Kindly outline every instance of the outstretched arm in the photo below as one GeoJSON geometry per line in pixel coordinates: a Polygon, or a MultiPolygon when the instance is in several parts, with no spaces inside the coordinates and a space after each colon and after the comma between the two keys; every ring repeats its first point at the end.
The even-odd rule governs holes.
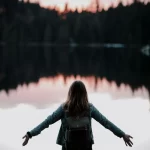
{"type": "Polygon", "coordinates": [[[63,114],[63,109],[62,104],[61,107],[60,105],[56,111],[55,111],[50,115],[40,124],[32,130],[28,133],[30,133],[30,137],[33,136],[35,136],[41,133],[41,131],[45,130],[44,129],[49,127],[49,125],[53,124],[59,120],[60,120],[63,114]]]}
{"type": "Polygon", "coordinates": [[[30,132],[26,132],[28,133],[22,138],[25,138],[25,142],[24,140],[23,145],[24,147],[28,142],[29,138],[32,138],[32,136],[35,136],[41,133],[41,131],[45,130],[43,129],[50,127],[48,126],[56,122],[62,118],[63,114],[63,109],[62,105],[60,106],[59,106],[57,110],[52,113],[52,115],[49,115],[45,120],[32,130],[30,132]]]}
{"type": "Polygon", "coordinates": [[[120,138],[124,136],[126,134],[124,132],[111,122],[103,115],[98,111],[96,107],[95,108],[93,104],[92,106],[91,118],[92,117],[93,118],[106,128],[113,132],[116,136],[120,137],[120,138]]]}
{"type": "Polygon", "coordinates": [[[130,146],[134,145],[133,144],[131,140],[129,139],[133,137],[124,133],[124,132],[111,122],[103,115],[92,105],[91,117],[93,118],[101,124],[106,128],[113,132],[115,135],[121,138],[123,138],[126,145],[127,146],[129,145],[130,146]]]}

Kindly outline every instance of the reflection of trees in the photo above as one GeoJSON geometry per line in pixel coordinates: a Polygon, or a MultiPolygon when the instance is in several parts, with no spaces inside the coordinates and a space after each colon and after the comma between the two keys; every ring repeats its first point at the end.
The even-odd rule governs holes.
{"type": "MultiPolygon", "coordinates": [[[[105,77],[110,81],[115,80],[118,86],[122,83],[128,84],[134,89],[143,85],[150,91],[150,82],[149,78],[150,72],[148,68],[150,64],[149,57],[144,55],[137,50],[130,48],[114,49],[82,47],[59,47],[59,44],[72,44],[79,43],[83,44],[96,43],[124,43],[129,46],[131,44],[135,43],[140,46],[146,43],[146,44],[150,42],[150,17],[148,16],[150,12],[150,4],[146,5],[137,2],[128,7],[124,7],[120,4],[116,9],[111,8],[106,13],[105,11],[99,12],[98,11],[94,14],[84,10],[82,13],[68,11],[60,15],[56,10],[52,9],[50,10],[42,8],[37,4],[33,4],[20,2],[17,3],[17,0],[3,0],[2,6],[0,3],[0,8],[2,7],[6,9],[0,14],[0,43],[1,41],[0,50],[0,88],[7,90],[11,88],[16,88],[18,84],[20,84],[38,81],[39,78],[45,76],[54,76],[61,72],[65,77],[72,74],[75,75],[87,76],[92,75],[96,77],[105,77]],[[35,46],[34,43],[41,44],[45,44],[45,46],[35,46]],[[46,45],[52,43],[58,45],[56,47],[46,45]],[[6,44],[3,47],[2,44],[6,44]]],[[[96,79],[94,83],[98,83],[96,79]]]]}
{"type": "MultiPolygon", "coordinates": [[[[68,46],[64,47],[40,47],[38,50],[36,47],[32,47],[32,52],[30,47],[30,49],[24,49],[24,52],[18,53],[13,54],[13,60],[9,61],[11,54],[8,54],[7,57],[3,57],[3,70],[0,70],[3,76],[0,81],[0,89],[4,89],[7,91],[8,89],[15,88],[20,84],[33,82],[37,82],[39,78],[44,77],[50,76],[52,77],[62,73],[65,77],[70,75],[93,76],[102,78],[106,77],[108,81],[115,81],[118,87],[122,84],[120,83],[129,84],[134,91],[137,88],[144,86],[150,91],[150,73],[149,69],[150,61],[149,57],[144,55],[139,51],[134,49],[126,48],[114,49],[116,48],[100,48],[78,47],[72,49],[68,46]]],[[[23,49],[19,48],[18,51],[23,49]]]]}

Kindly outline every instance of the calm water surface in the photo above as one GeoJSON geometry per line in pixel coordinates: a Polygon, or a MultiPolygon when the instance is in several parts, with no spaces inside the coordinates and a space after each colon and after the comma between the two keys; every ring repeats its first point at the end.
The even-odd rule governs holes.
{"type": "MultiPolygon", "coordinates": [[[[39,80],[38,84],[32,84],[32,83],[27,86],[18,87],[17,90],[13,90],[7,95],[3,90],[0,94],[0,117],[1,121],[0,126],[0,149],[5,150],[19,150],[23,149],[28,150],[32,150],[34,149],[39,150],[43,149],[47,150],[51,149],[55,150],[59,150],[62,148],[58,145],[56,145],[56,141],[58,130],[60,125],[60,121],[51,126],[43,131],[42,134],[32,139],[26,147],[21,146],[23,141],[22,138],[26,131],[31,129],[37,125],[42,121],[58,107],[66,98],[67,93],[70,85],[75,79],[73,77],[67,78],[65,84],[62,75],[52,79],[46,79],[44,78],[39,80]]],[[[149,108],[148,94],[145,88],[137,90],[133,95],[130,88],[122,84],[120,88],[117,88],[115,83],[109,84],[105,79],[99,80],[95,91],[95,82],[93,77],[83,78],[77,77],[77,79],[81,79],[85,84],[88,91],[89,101],[93,103],[106,117],[119,127],[126,132],[130,134],[134,137],[133,141],[134,145],[132,149],[137,150],[146,150],[150,149],[150,136],[149,132],[150,124],[150,114],[148,110],[149,108]]],[[[95,150],[111,150],[109,149],[118,150],[122,150],[129,149],[125,145],[122,139],[117,137],[94,120],[93,121],[93,129],[95,141],[93,148],[95,150]]]]}

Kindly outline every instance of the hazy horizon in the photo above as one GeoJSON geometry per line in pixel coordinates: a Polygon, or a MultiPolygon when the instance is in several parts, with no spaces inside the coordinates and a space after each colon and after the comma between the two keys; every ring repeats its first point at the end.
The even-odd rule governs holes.
{"type": "MultiPolygon", "coordinates": [[[[83,9],[81,8],[86,8],[93,9],[93,4],[94,6],[93,2],[97,1],[95,0],[82,0],[82,2],[79,0],[29,0],[30,1],[28,2],[35,3],[37,2],[41,5],[39,6],[46,7],[53,6],[57,6],[60,10],[61,11],[63,10],[66,3],[67,1],[69,8],[70,8],[74,10],[74,9],[78,8],[78,10],[83,9]]],[[[100,11],[101,9],[108,10],[109,7],[113,6],[114,8],[117,7],[120,2],[125,6],[130,5],[135,1],[133,0],[99,0],[100,11]]],[[[145,4],[147,4],[150,0],[141,0],[139,1],[145,4]]],[[[28,0],[24,0],[25,2],[28,1],[28,0]]]]}

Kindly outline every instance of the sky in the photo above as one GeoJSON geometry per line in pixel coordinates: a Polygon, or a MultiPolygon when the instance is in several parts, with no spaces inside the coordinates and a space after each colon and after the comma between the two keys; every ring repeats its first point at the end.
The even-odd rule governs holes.
{"type": "MultiPolygon", "coordinates": [[[[25,86],[16,88],[18,90],[13,90],[9,93],[8,97],[5,92],[0,92],[0,145],[0,149],[5,150],[34,150],[32,149],[40,150],[44,148],[46,150],[51,149],[56,150],[60,150],[61,148],[56,142],[57,135],[60,127],[60,121],[50,126],[46,129],[39,135],[31,139],[26,147],[22,147],[23,140],[22,138],[26,132],[31,130],[50,115],[65,100],[69,88],[71,84],[75,79],[73,77],[68,78],[65,86],[64,84],[62,75],[52,80],[44,78],[40,80],[38,84],[31,84],[27,87],[25,86]]],[[[125,132],[133,137],[134,146],[132,150],[150,150],[150,136],[149,132],[150,122],[150,118],[149,105],[148,94],[144,88],[143,91],[139,90],[133,96],[130,87],[121,86],[120,91],[113,82],[113,87],[110,86],[105,79],[98,82],[98,88],[95,92],[94,87],[94,78],[83,78],[77,77],[77,80],[82,80],[85,84],[87,88],[89,100],[91,102],[96,106],[101,113],[125,132]],[[120,93],[119,95],[116,93],[120,93]]],[[[94,150],[100,150],[98,149],[108,150],[112,149],[121,150],[125,150],[129,149],[125,145],[122,139],[117,137],[94,120],[92,120],[92,124],[94,136],[95,143],[93,147],[94,150]]]]}
{"type": "MultiPolygon", "coordinates": [[[[59,102],[54,102],[43,109],[39,109],[33,105],[21,103],[14,107],[7,109],[0,109],[0,117],[1,121],[0,128],[0,149],[5,150],[34,150],[32,149],[40,150],[44,148],[46,150],[51,149],[55,150],[59,150],[62,148],[56,144],[56,140],[57,136],[60,126],[60,121],[52,125],[47,129],[44,130],[41,134],[37,136],[32,138],[29,142],[27,146],[23,147],[22,146],[23,139],[22,138],[27,131],[29,131],[35,127],[41,122],[49,115],[58,108],[62,101],[57,101],[59,102]]],[[[148,101],[144,100],[140,98],[134,98],[126,100],[112,101],[111,97],[108,93],[102,94],[95,92],[90,92],[89,95],[90,102],[91,102],[98,108],[100,112],[121,129],[128,134],[134,137],[133,141],[134,143],[132,150],[149,150],[150,146],[150,137],[149,133],[150,121],[150,113],[148,110],[148,101]]],[[[95,143],[93,147],[94,150],[100,150],[98,149],[108,150],[112,149],[121,150],[125,150],[129,149],[125,145],[122,139],[117,137],[94,120],[92,120],[92,124],[94,136],[95,143]]]]}
{"type": "MultiPolygon", "coordinates": [[[[64,8],[65,3],[68,2],[70,8],[74,9],[76,8],[89,7],[89,6],[93,0],[29,0],[31,2],[39,2],[42,7],[47,7],[51,5],[52,6],[56,5],[57,6],[61,9],[59,10],[63,10],[64,8]]],[[[115,6],[116,8],[121,1],[124,6],[132,4],[134,0],[99,0],[101,10],[103,8],[105,10],[107,10],[113,3],[114,8],[115,6]]],[[[140,1],[145,3],[145,4],[150,1],[150,0],[140,0],[140,1]]],[[[28,0],[26,0],[24,0],[26,1],[28,0]]]]}

